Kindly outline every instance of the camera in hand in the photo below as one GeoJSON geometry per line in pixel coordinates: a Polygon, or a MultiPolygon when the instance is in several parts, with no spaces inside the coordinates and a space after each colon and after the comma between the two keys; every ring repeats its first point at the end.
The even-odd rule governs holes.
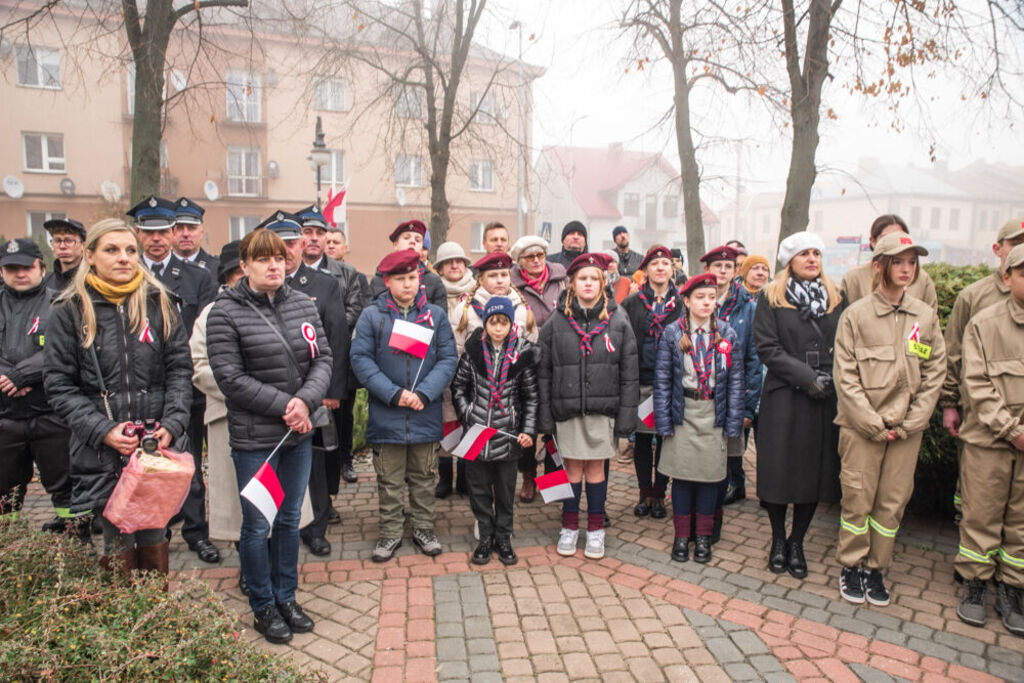
{"type": "Polygon", "coordinates": [[[137,420],[124,426],[123,432],[126,436],[139,438],[141,449],[146,453],[152,454],[157,452],[159,444],[156,433],[160,426],[158,421],[150,419],[143,421],[137,420]]]}

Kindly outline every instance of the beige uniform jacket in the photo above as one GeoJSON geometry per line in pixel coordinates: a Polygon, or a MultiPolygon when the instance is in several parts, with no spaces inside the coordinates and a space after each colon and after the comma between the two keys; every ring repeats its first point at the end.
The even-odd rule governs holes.
{"type": "Polygon", "coordinates": [[[196,320],[190,340],[190,347],[194,370],[192,380],[195,387],[205,394],[207,400],[204,423],[208,425],[219,419],[225,418],[227,414],[225,400],[215,381],[207,352],[207,342],[206,325],[209,313],[213,306],[212,302],[202,310],[196,320]]]}
{"type": "Polygon", "coordinates": [[[957,297],[947,323],[945,335],[947,358],[947,376],[943,385],[939,403],[943,407],[957,407],[960,402],[961,358],[962,341],[967,326],[974,315],[991,306],[1010,297],[1009,289],[1004,283],[1000,273],[996,272],[977,281],[964,288],[957,297]]]}
{"type": "Polygon", "coordinates": [[[835,342],[834,363],[834,379],[838,402],[837,425],[855,430],[866,439],[883,441],[889,429],[895,429],[901,438],[922,431],[928,426],[946,371],[945,347],[937,314],[929,305],[907,294],[896,310],[878,291],[848,307],[840,320],[835,342]],[[920,344],[931,347],[926,359],[911,350],[908,343],[916,327],[920,344]]]}
{"type": "Polygon", "coordinates": [[[1024,307],[1010,298],[976,314],[968,324],[963,338],[962,357],[963,377],[960,388],[965,407],[964,421],[959,436],[966,443],[985,448],[1013,448],[1009,442],[1024,432],[1022,421],[1024,414],[1024,307]]]}
{"type": "MultiPolygon", "coordinates": [[[[850,304],[867,297],[872,293],[872,285],[874,274],[873,265],[870,261],[847,272],[842,281],[840,287],[850,304]]],[[[907,293],[914,297],[923,301],[933,309],[937,311],[937,295],[933,279],[921,268],[917,280],[907,288],[907,293]]]]}

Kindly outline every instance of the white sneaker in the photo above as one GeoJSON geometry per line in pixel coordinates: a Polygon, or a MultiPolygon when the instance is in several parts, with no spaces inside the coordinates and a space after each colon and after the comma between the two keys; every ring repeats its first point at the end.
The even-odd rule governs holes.
{"type": "Polygon", "coordinates": [[[586,543],[584,553],[585,557],[591,559],[600,559],[604,557],[605,553],[605,529],[601,529],[587,532],[586,543]]]}
{"type": "Polygon", "coordinates": [[[577,550],[577,544],[579,533],[579,529],[572,529],[562,528],[560,532],[557,548],[557,552],[563,556],[574,556],[577,550]]]}

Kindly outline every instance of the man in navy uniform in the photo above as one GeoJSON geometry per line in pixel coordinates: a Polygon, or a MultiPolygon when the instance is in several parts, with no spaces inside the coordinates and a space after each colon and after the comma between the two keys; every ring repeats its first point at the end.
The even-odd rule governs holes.
{"type": "Polygon", "coordinates": [[[73,279],[84,254],[84,243],[86,232],[84,225],[79,221],[69,218],[54,218],[44,222],[43,227],[50,233],[52,248],[55,257],[52,271],[46,275],[46,286],[58,292],[64,289],[73,279]]]}
{"type": "Polygon", "coordinates": [[[204,208],[186,197],[181,197],[175,202],[176,222],[173,232],[172,247],[175,255],[185,261],[191,262],[209,271],[213,274],[217,274],[219,267],[219,259],[206,252],[201,245],[205,237],[205,229],[203,222],[204,208]]]}
{"type": "MultiPolygon", "coordinates": [[[[142,262],[163,285],[177,297],[177,305],[186,332],[190,337],[198,313],[214,299],[217,293],[217,284],[212,272],[190,262],[184,261],[171,252],[172,230],[176,223],[176,205],[166,199],[150,196],[126,212],[135,219],[136,232],[143,250],[142,262]]],[[[217,564],[220,560],[219,550],[209,541],[205,507],[205,488],[202,472],[202,454],[205,430],[203,419],[206,405],[205,395],[194,389],[189,428],[190,449],[196,466],[193,482],[180,514],[183,521],[181,533],[190,548],[204,562],[217,564]]]]}

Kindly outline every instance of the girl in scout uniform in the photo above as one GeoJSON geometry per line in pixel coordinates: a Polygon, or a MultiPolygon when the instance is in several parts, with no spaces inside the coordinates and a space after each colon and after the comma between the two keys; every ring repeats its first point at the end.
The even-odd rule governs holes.
{"type": "Polygon", "coordinates": [[[744,366],[741,346],[737,344],[737,335],[728,324],[717,320],[714,314],[717,303],[717,280],[714,274],[705,273],[688,281],[680,290],[686,311],[665,330],[658,348],[654,376],[653,392],[656,429],[663,440],[658,472],[673,479],[672,489],[675,535],[671,558],[680,562],[688,561],[692,510],[696,509],[694,561],[705,563],[711,559],[711,538],[719,487],[726,476],[726,436],[735,437],[742,434],[745,399],[744,366]]]}
{"type": "Polygon", "coordinates": [[[938,318],[932,307],[906,292],[919,276],[918,256],[929,253],[904,233],[891,233],[878,239],[872,260],[875,273],[873,293],[850,306],[843,314],[836,337],[833,372],[837,388],[842,497],[837,559],[843,567],[840,578],[840,595],[854,604],[889,605],[890,597],[881,572],[891,564],[895,537],[906,505],[911,495],[920,443],[935,406],[945,374],[945,347],[938,318]]]}

